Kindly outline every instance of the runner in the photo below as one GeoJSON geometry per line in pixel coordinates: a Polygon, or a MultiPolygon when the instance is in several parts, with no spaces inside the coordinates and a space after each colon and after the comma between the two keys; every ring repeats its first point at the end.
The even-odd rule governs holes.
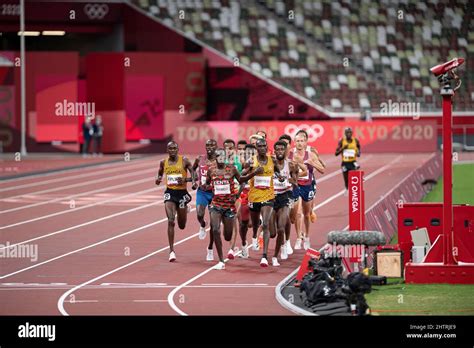
{"type": "Polygon", "coordinates": [[[288,144],[284,141],[279,139],[274,145],[274,150],[276,158],[276,163],[280,171],[280,175],[286,179],[282,182],[275,177],[274,178],[274,187],[275,195],[274,212],[272,215],[272,225],[276,231],[277,235],[277,239],[274,254],[272,261],[273,266],[279,266],[278,259],[278,254],[281,248],[281,259],[284,260],[288,258],[288,254],[285,239],[286,230],[289,230],[288,226],[291,226],[289,219],[289,210],[292,203],[292,186],[297,184],[299,168],[295,162],[289,161],[286,157],[288,144]]]}
{"type": "Polygon", "coordinates": [[[351,128],[347,127],[345,130],[345,136],[339,140],[338,146],[335,153],[335,157],[342,153],[342,160],[341,167],[343,175],[345,186],[345,191],[344,195],[347,196],[348,194],[348,172],[352,170],[358,170],[360,167],[356,161],[356,157],[360,157],[360,144],[358,139],[352,137],[353,133],[351,128]]]}
{"type": "Polygon", "coordinates": [[[234,185],[234,179],[240,183],[244,183],[258,173],[258,170],[241,177],[235,166],[231,164],[225,164],[225,160],[226,154],[224,149],[216,149],[216,167],[210,169],[207,173],[206,184],[212,184],[214,196],[210,207],[211,221],[211,229],[214,239],[219,259],[219,263],[214,268],[220,270],[225,269],[225,265],[223,255],[222,241],[220,235],[220,227],[222,222],[224,229],[224,238],[227,242],[231,240],[236,212],[235,202],[236,196],[234,185]]]}
{"type": "Polygon", "coordinates": [[[168,220],[168,236],[170,252],[168,261],[172,262],[176,260],[176,255],[174,249],[175,219],[177,214],[178,225],[181,230],[185,229],[187,218],[187,204],[191,201],[191,197],[187,191],[187,172],[188,170],[192,178],[193,190],[197,187],[195,175],[190,162],[186,157],[178,154],[178,144],[171,140],[167,145],[168,158],[161,160],[157,178],[155,182],[159,186],[165,173],[166,177],[166,189],[164,193],[164,201],[166,213],[168,220]]]}
{"type": "MultiPolygon", "coordinates": [[[[216,157],[215,152],[217,148],[217,142],[213,139],[208,139],[205,145],[206,155],[201,155],[196,158],[193,167],[193,171],[197,172],[199,187],[196,194],[196,208],[197,218],[200,225],[199,234],[199,239],[203,240],[206,236],[206,223],[204,218],[206,209],[211,203],[213,196],[212,187],[206,184],[207,173],[210,168],[216,165],[216,157]]],[[[209,243],[207,250],[206,261],[214,261],[213,248],[214,239],[211,233],[209,243]]]]}
{"type": "MultiPolygon", "coordinates": [[[[237,169],[240,175],[242,171],[242,164],[239,157],[236,152],[235,147],[235,142],[231,139],[226,139],[223,144],[226,153],[225,164],[233,164],[237,169]]],[[[234,259],[234,255],[238,252],[238,248],[235,248],[236,239],[239,232],[239,220],[234,218],[234,229],[231,240],[231,246],[228,255],[228,259],[234,259]]],[[[238,197],[235,203],[238,216],[240,207],[240,196],[236,196],[238,197]]],[[[235,180],[235,184],[234,186],[236,195],[239,192],[240,184],[235,180]]]]}
{"type": "Polygon", "coordinates": [[[268,148],[265,140],[259,139],[257,142],[257,156],[255,157],[252,165],[246,163],[246,166],[251,166],[256,169],[258,174],[250,180],[250,188],[248,197],[249,203],[250,215],[253,227],[253,242],[255,245],[260,216],[262,217],[263,239],[263,253],[260,265],[263,267],[268,267],[267,255],[269,242],[270,237],[274,238],[275,234],[270,235],[269,227],[275,196],[274,192],[273,179],[275,174],[281,182],[285,180],[279,175],[279,169],[276,165],[276,160],[271,156],[267,155],[268,148]]]}
{"type": "MultiPolygon", "coordinates": [[[[242,243],[242,249],[241,258],[247,258],[249,257],[246,238],[248,228],[252,226],[249,224],[250,220],[250,213],[248,203],[248,194],[250,189],[250,185],[247,181],[245,184],[240,185],[240,193],[241,207],[238,216],[240,224],[239,225],[239,230],[242,243]]],[[[253,160],[256,154],[256,147],[248,143],[245,148],[244,163],[253,163],[253,160]]],[[[242,175],[246,175],[251,169],[248,165],[247,168],[242,170],[242,175]]]]}
{"type": "MultiPolygon", "coordinates": [[[[289,154],[289,159],[295,160],[297,162],[305,164],[308,169],[308,174],[305,176],[300,176],[298,180],[298,185],[297,194],[301,199],[301,207],[303,215],[304,229],[303,234],[298,236],[295,245],[295,249],[301,249],[301,244],[304,240],[304,249],[307,250],[310,246],[309,228],[311,220],[312,206],[311,202],[314,198],[316,188],[313,170],[316,168],[320,173],[324,173],[324,167],[315,153],[308,148],[307,141],[307,135],[305,132],[298,131],[295,137],[296,148],[289,154]]],[[[295,223],[296,227],[298,222],[296,219],[295,223]]]]}
{"type": "MultiPolygon", "coordinates": [[[[283,255],[289,255],[293,254],[293,250],[291,246],[290,236],[291,234],[291,225],[294,224],[296,229],[297,236],[301,235],[299,234],[302,223],[301,205],[300,203],[298,191],[298,186],[297,182],[292,186],[294,187],[291,196],[291,204],[289,210],[289,218],[285,226],[285,244],[282,250],[283,255]],[[298,221],[298,224],[295,223],[298,221]]],[[[291,148],[291,136],[284,134],[278,140],[286,143],[285,159],[288,159],[291,148]]],[[[299,167],[299,171],[298,175],[303,177],[307,175],[307,168],[304,164],[295,162],[299,167]]]]}

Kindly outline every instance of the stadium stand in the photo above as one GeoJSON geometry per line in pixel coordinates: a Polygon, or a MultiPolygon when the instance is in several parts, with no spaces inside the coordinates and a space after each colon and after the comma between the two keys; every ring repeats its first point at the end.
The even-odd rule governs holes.
{"type": "Polygon", "coordinates": [[[220,51],[232,59],[238,56],[240,63],[330,110],[336,112],[356,112],[368,109],[377,112],[382,102],[392,101],[419,102],[423,111],[440,110],[440,98],[434,98],[433,93],[437,88],[437,81],[429,77],[429,68],[440,62],[458,56],[467,58],[464,82],[466,87],[459,91],[456,110],[468,110],[474,107],[474,95],[466,92],[473,89],[474,79],[474,32],[468,30],[472,22],[473,4],[468,1],[388,1],[372,2],[367,0],[351,1],[342,0],[321,2],[286,0],[235,1],[223,0],[134,0],[132,1],[167,25],[176,28],[187,35],[220,51]]]}

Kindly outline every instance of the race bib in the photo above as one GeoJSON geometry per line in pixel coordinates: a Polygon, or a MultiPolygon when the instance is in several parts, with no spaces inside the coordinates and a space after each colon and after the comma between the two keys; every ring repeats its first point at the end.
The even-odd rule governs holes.
{"type": "Polygon", "coordinates": [[[271,177],[269,176],[255,176],[254,179],[254,186],[257,188],[269,188],[270,186],[271,181],[271,177]]]}
{"type": "Polygon", "coordinates": [[[286,178],[285,181],[281,182],[277,179],[279,178],[275,178],[274,181],[274,189],[277,190],[286,190],[288,187],[289,186],[288,181],[286,178]]]}
{"type": "MultiPolygon", "coordinates": [[[[309,180],[309,171],[307,171],[307,175],[303,176],[299,176],[299,178],[297,179],[302,180],[309,180]]],[[[301,173],[301,168],[300,171],[301,173]]]]}
{"type": "Polygon", "coordinates": [[[182,175],[180,174],[173,174],[171,175],[167,175],[167,185],[178,185],[178,178],[181,178],[182,180],[182,175]]]}
{"type": "Polygon", "coordinates": [[[201,176],[201,185],[205,185],[207,180],[207,176],[201,176]]]}
{"type": "Polygon", "coordinates": [[[351,158],[355,157],[356,153],[356,150],[352,149],[346,149],[344,150],[343,151],[343,157],[347,158],[351,158]]]}
{"type": "Polygon", "coordinates": [[[214,194],[217,195],[226,195],[231,193],[230,188],[230,184],[216,184],[218,185],[214,185],[214,194]]]}

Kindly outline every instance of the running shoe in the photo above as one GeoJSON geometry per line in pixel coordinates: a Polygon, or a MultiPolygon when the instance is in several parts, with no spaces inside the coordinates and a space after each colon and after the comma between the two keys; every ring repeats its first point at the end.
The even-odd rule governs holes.
{"type": "Polygon", "coordinates": [[[213,249],[207,249],[207,252],[206,261],[213,261],[214,259],[213,253],[213,249]]]}
{"type": "Polygon", "coordinates": [[[248,258],[249,256],[248,248],[247,244],[243,246],[242,247],[242,252],[240,256],[242,258],[248,258]]]}
{"type": "Polygon", "coordinates": [[[225,268],[225,264],[224,262],[220,262],[212,269],[219,270],[224,270],[225,268]]]}
{"type": "Polygon", "coordinates": [[[175,252],[171,251],[173,252],[170,252],[169,257],[169,262],[174,262],[176,260],[176,256],[175,252]]]}
{"type": "Polygon", "coordinates": [[[298,237],[295,243],[294,249],[296,250],[300,250],[302,247],[302,240],[299,238],[298,237]]]}
{"type": "Polygon", "coordinates": [[[200,227],[199,232],[199,239],[201,240],[205,239],[206,235],[206,231],[205,227],[200,227]]]}
{"type": "Polygon", "coordinates": [[[258,251],[259,249],[258,239],[256,238],[252,238],[252,248],[254,251],[258,251]]]}
{"type": "Polygon", "coordinates": [[[268,267],[269,264],[268,263],[267,259],[264,257],[263,256],[260,262],[260,266],[263,267],[268,267]]]}
{"type": "Polygon", "coordinates": [[[281,248],[281,252],[280,256],[282,260],[284,260],[288,259],[288,256],[286,247],[286,243],[284,244],[283,244],[281,248]]]}
{"type": "Polygon", "coordinates": [[[293,254],[293,250],[291,246],[291,242],[289,239],[286,243],[286,251],[287,255],[289,255],[293,254]]]}
{"type": "Polygon", "coordinates": [[[275,268],[276,267],[280,266],[280,262],[279,264],[277,257],[272,257],[272,264],[275,268]]]}
{"type": "Polygon", "coordinates": [[[306,250],[310,248],[310,241],[309,237],[305,237],[304,240],[304,249],[306,250]]]}
{"type": "Polygon", "coordinates": [[[235,257],[233,248],[232,250],[231,248],[228,252],[227,257],[229,260],[233,260],[235,257]]]}

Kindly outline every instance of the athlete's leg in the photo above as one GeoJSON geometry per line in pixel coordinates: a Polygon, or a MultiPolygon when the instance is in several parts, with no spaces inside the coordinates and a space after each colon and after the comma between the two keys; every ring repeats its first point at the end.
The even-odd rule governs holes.
{"type": "Polygon", "coordinates": [[[227,241],[231,241],[231,239],[233,238],[234,232],[233,234],[234,228],[234,222],[235,218],[233,216],[232,218],[228,217],[223,217],[222,220],[224,228],[224,239],[227,241]]]}
{"type": "Polygon", "coordinates": [[[348,188],[348,172],[347,167],[346,169],[343,165],[343,175],[346,191],[348,188]]]}
{"type": "Polygon", "coordinates": [[[274,257],[278,257],[278,253],[279,253],[282,246],[285,242],[284,238],[285,234],[285,229],[289,219],[289,207],[288,206],[280,208],[277,212],[274,213],[276,222],[277,232],[277,239],[275,248],[274,257]]]}
{"type": "MultiPolygon", "coordinates": [[[[210,233],[209,236],[210,238],[209,239],[208,250],[212,250],[213,249],[214,241],[214,237],[213,233],[210,233]]],[[[209,215],[211,218],[211,213],[209,210],[209,215]]]]}
{"type": "Polygon", "coordinates": [[[264,250],[263,254],[266,259],[267,255],[270,236],[270,231],[269,226],[270,224],[270,220],[273,210],[272,206],[262,206],[261,211],[262,218],[263,238],[264,246],[264,250]]]}
{"type": "Polygon", "coordinates": [[[197,215],[197,219],[201,227],[204,228],[206,227],[205,219],[204,218],[206,207],[206,205],[197,205],[196,208],[197,215]]]}
{"type": "Polygon", "coordinates": [[[256,211],[250,210],[250,216],[252,224],[253,234],[253,238],[256,238],[259,226],[260,220],[260,211],[256,211]]]}
{"type": "Polygon", "coordinates": [[[213,236],[219,259],[222,262],[224,262],[222,247],[222,241],[220,235],[220,228],[222,217],[221,213],[215,211],[211,211],[210,214],[211,233],[213,236]]]}
{"type": "Polygon", "coordinates": [[[174,252],[174,231],[175,223],[176,209],[176,205],[175,203],[171,201],[167,201],[166,203],[165,201],[165,209],[168,221],[168,226],[167,228],[170,252],[174,252]]]}
{"type": "Polygon", "coordinates": [[[185,228],[187,220],[187,214],[188,210],[186,205],[180,205],[177,209],[177,215],[178,225],[181,230],[182,230],[185,228]]]}

